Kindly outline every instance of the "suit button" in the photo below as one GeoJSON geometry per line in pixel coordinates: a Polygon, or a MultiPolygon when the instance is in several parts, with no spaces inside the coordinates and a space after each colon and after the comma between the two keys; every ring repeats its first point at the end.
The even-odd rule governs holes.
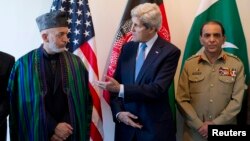
{"type": "Polygon", "coordinates": [[[209,102],[212,103],[213,103],[213,99],[210,99],[209,102]]]}

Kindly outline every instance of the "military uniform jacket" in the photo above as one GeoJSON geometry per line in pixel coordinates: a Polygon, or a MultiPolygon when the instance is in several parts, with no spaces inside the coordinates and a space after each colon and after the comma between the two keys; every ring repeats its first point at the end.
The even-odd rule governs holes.
{"type": "Polygon", "coordinates": [[[244,68],[242,63],[240,59],[232,55],[222,51],[220,55],[213,65],[209,62],[205,54],[203,53],[193,56],[186,61],[182,72],[179,81],[176,97],[180,111],[183,116],[186,126],[184,130],[184,135],[183,139],[190,140],[202,140],[202,137],[198,134],[197,130],[201,127],[204,121],[211,121],[216,124],[236,124],[236,116],[240,111],[242,103],[244,92],[244,83],[245,79],[244,74],[244,68]]]}

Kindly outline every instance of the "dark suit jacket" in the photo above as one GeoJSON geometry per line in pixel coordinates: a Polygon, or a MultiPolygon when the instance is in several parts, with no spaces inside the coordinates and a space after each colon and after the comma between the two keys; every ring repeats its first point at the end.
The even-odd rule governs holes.
{"type": "Polygon", "coordinates": [[[115,137],[115,141],[131,141],[133,137],[140,141],[175,141],[175,126],[171,112],[168,95],[168,90],[173,80],[175,74],[179,59],[180,55],[180,50],[172,44],[159,37],[158,37],[151,49],[139,73],[136,82],[135,79],[135,69],[136,57],[137,51],[139,44],[138,42],[130,42],[125,45],[122,49],[118,62],[117,68],[114,77],[119,83],[124,84],[124,99],[119,98],[113,95],[111,97],[111,105],[114,121],[116,122],[115,137]],[[122,111],[128,111],[134,114],[139,117],[139,122],[143,125],[143,129],[136,129],[130,126],[128,126],[116,120],[116,114],[122,111]]]}
{"type": "Polygon", "coordinates": [[[9,112],[9,102],[7,92],[7,88],[9,76],[13,65],[15,62],[15,61],[14,57],[8,54],[1,52],[0,53],[0,141],[5,141],[6,139],[6,134],[7,124],[6,117],[8,116],[9,112]]]}

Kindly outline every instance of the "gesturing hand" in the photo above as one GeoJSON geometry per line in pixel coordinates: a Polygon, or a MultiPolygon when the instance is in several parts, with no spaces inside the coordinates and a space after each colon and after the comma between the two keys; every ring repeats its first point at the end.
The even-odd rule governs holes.
{"type": "Polygon", "coordinates": [[[140,130],[143,126],[139,123],[134,122],[133,120],[139,119],[138,118],[138,117],[129,112],[121,112],[117,115],[119,116],[117,117],[119,121],[120,121],[127,125],[131,126],[135,128],[140,128],[140,130]]]}
{"type": "Polygon", "coordinates": [[[107,81],[96,81],[95,84],[102,89],[109,90],[107,91],[114,92],[119,92],[120,90],[120,85],[114,78],[107,76],[105,76],[105,77],[107,81]]]}

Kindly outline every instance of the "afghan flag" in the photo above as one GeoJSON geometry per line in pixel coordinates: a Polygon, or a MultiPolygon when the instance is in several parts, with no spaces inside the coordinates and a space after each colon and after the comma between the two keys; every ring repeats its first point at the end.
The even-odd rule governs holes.
{"type": "MultiPolygon", "coordinates": [[[[242,27],[240,18],[236,2],[236,0],[201,0],[200,6],[199,7],[190,32],[187,41],[183,58],[182,63],[182,68],[186,59],[195,54],[201,49],[202,45],[200,44],[199,37],[199,32],[202,25],[204,23],[211,20],[215,20],[221,22],[225,29],[225,32],[226,40],[222,47],[223,49],[224,50],[237,56],[241,59],[243,63],[245,68],[246,78],[246,84],[250,83],[249,82],[249,66],[247,52],[246,42],[244,34],[242,27]]],[[[242,111],[241,112],[239,116],[240,120],[239,119],[239,123],[241,123],[245,122],[246,115],[245,114],[246,110],[244,104],[246,104],[246,101],[243,101],[242,111]]]]}
{"type": "MultiPolygon", "coordinates": [[[[112,77],[116,69],[118,59],[123,45],[128,42],[132,40],[132,34],[130,30],[131,30],[132,24],[131,17],[130,13],[133,8],[138,5],[147,2],[152,3],[156,3],[159,7],[162,14],[162,26],[158,33],[159,36],[166,40],[170,42],[170,34],[164,6],[163,1],[164,0],[128,0],[127,5],[125,9],[125,11],[121,20],[120,26],[115,37],[111,50],[110,55],[109,61],[107,65],[106,75],[112,77]]],[[[173,82],[169,90],[169,100],[172,112],[173,112],[173,116],[174,120],[176,116],[175,97],[174,84],[173,82]]],[[[103,92],[105,100],[109,103],[109,93],[106,91],[103,92]]]]}

